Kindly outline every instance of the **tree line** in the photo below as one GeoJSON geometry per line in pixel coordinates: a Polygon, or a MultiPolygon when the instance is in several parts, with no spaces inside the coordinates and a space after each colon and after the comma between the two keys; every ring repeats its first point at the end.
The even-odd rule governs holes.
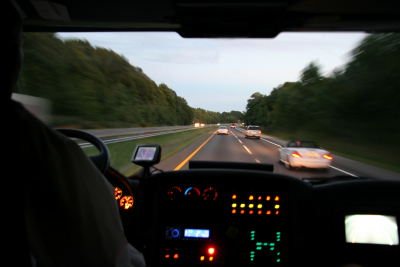
{"type": "Polygon", "coordinates": [[[25,33],[24,50],[24,60],[20,77],[14,92],[49,99],[52,103],[52,110],[53,126],[67,125],[73,125],[86,128],[143,126],[178,125],[190,125],[196,122],[208,123],[237,122],[243,114],[237,111],[219,113],[190,107],[185,99],[177,95],[175,91],[163,83],[158,85],[139,67],[131,65],[125,57],[116,53],[112,50],[93,46],[86,40],[75,39],[61,40],[53,33],[25,33]]]}
{"type": "Polygon", "coordinates": [[[263,126],[265,130],[271,133],[282,133],[295,138],[323,137],[340,140],[353,141],[370,145],[383,145],[400,144],[400,34],[371,34],[364,38],[359,45],[350,52],[351,57],[344,67],[335,69],[329,76],[322,76],[321,67],[315,62],[309,63],[300,73],[300,80],[293,82],[286,82],[274,88],[269,95],[259,93],[255,93],[248,99],[244,119],[247,124],[254,124],[263,126]]]}

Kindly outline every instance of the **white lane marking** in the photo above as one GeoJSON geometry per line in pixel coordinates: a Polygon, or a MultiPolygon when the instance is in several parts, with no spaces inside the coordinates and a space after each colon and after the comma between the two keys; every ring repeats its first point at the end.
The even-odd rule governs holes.
{"type": "Polygon", "coordinates": [[[247,151],[249,154],[252,154],[250,150],[245,146],[243,144],[243,146],[247,151]]]}
{"type": "Polygon", "coordinates": [[[257,159],[254,160],[258,163],[259,163],[261,162],[257,159]]]}
{"type": "Polygon", "coordinates": [[[340,169],[332,166],[329,166],[334,169],[342,172],[354,177],[359,177],[355,175],[340,169]]]}
{"type": "Polygon", "coordinates": [[[262,138],[260,139],[270,143],[279,147],[283,147],[280,145],[265,139],[262,138]]]}
{"type": "Polygon", "coordinates": [[[238,139],[238,140],[242,145],[242,141],[238,139]]]}

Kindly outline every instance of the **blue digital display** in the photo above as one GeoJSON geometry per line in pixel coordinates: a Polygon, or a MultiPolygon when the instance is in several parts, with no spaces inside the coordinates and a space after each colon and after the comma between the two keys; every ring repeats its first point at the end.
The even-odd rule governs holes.
{"type": "Polygon", "coordinates": [[[210,234],[210,230],[206,229],[185,229],[184,232],[184,237],[197,238],[209,238],[210,234]]]}

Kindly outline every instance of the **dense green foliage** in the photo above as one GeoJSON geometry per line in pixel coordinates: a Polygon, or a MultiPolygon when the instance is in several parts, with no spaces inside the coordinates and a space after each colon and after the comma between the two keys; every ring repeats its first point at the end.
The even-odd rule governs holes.
{"type": "Polygon", "coordinates": [[[374,34],[366,37],[356,48],[351,51],[351,58],[343,69],[337,69],[328,77],[323,76],[318,65],[312,62],[302,70],[300,80],[296,82],[287,82],[273,89],[269,95],[254,93],[249,100],[246,109],[245,118],[246,124],[256,124],[264,126],[264,130],[270,133],[283,133],[292,138],[313,138],[337,140],[343,140],[350,143],[368,144],[365,146],[385,146],[389,147],[394,143],[400,143],[400,34],[374,34]]]}
{"type": "Polygon", "coordinates": [[[184,98],[178,96],[175,91],[170,88],[165,84],[158,85],[145,74],[142,69],[131,65],[125,57],[117,54],[111,50],[92,46],[88,41],[71,39],[63,41],[58,38],[52,33],[25,33],[24,58],[23,68],[15,92],[45,98],[51,100],[53,105],[53,126],[72,124],[85,128],[106,127],[116,127],[170,125],[189,125],[196,121],[207,123],[217,123],[224,120],[237,121],[239,117],[234,117],[231,113],[223,114],[204,110],[199,108],[195,109],[191,108],[184,98]]]}

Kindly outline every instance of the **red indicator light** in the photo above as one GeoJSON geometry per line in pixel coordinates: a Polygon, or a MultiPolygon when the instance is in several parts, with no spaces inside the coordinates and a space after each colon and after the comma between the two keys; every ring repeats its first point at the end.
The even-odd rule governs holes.
{"type": "Polygon", "coordinates": [[[204,261],[205,257],[203,256],[201,256],[200,259],[200,261],[204,261]]]}
{"type": "Polygon", "coordinates": [[[235,193],[232,197],[232,199],[236,199],[237,197],[235,193]]]}
{"type": "Polygon", "coordinates": [[[271,214],[271,211],[269,209],[266,214],[269,215],[271,214]]]}
{"type": "Polygon", "coordinates": [[[251,210],[250,209],[249,214],[253,214],[253,210],[251,210]]]}
{"type": "Polygon", "coordinates": [[[270,196],[267,196],[266,199],[268,202],[270,200],[270,196]]]}
{"type": "Polygon", "coordinates": [[[258,214],[262,214],[262,211],[260,210],[259,209],[258,214]]]}
{"type": "Polygon", "coordinates": [[[213,261],[213,257],[209,257],[209,261],[213,261]]]}
{"type": "Polygon", "coordinates": [[[169,258],[171,256],[167,254],[166,256],[165,254],[165,258],[169,258]]]}
{"type": "Polygon", "coordinates": [[[249,200],[253,200],[254,198],[252,194],[249,198],[249,200]]]}
{"type": "Polygon", "coordinates": [[[323,157],[326,159],[332,160],[333,159],[331,155],[324,155],[323,157]]]}
{"type": "Polygon", "coordinates": [[[235,214],[236,212],[235,208],[234,210],[233,208],[232,213],[235,214]]]}
{"type": "Polygon", "coordinates": [[[280,214],[279,213],[279,211],[276,211],[276,215],[280,214]]]}
{"type": "Polygon", "coordinates": [[[244,214],[244,210],[240,210],[242,211],[239,213],[244,214]]]}
{"type": "Polygon", "coordinates": [[[259,195],[258,200],[261,200],[263,198],[260,196],[259,195]]]}
{"type": "Polygon", "coordinates": [[[214,254],[215,250],[214,248],[210,248],[209,247],[208,252],[210,255],[214,254]]]}
{"type": "Polygon", "coordinates": [[[275,199],[275,201],[279,201],[279,196],[276,196],[275,199]]]}
{"type": "Polygon", "coordinates": [[[179,257],[178,254],[174,254],[173,258],[176,259],[179,257]]]}

